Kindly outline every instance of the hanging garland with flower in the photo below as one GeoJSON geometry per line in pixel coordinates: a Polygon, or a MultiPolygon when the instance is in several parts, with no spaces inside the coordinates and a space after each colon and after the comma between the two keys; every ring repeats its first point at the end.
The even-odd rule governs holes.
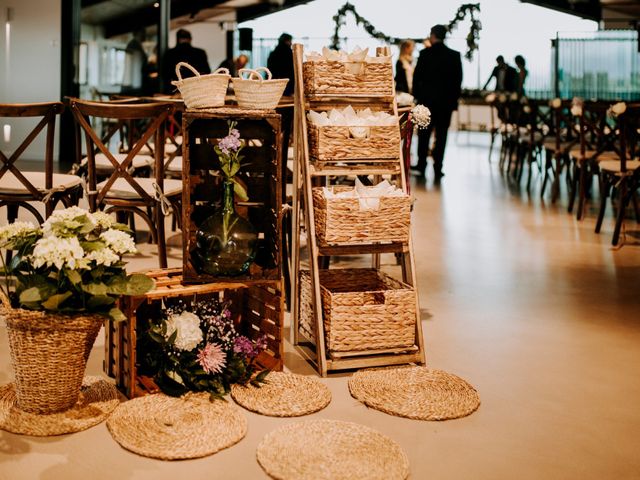
{"type": "MultiPolygon", "coordinates": [[[[378,30],[367,20],[358,14],[353,4],[347,2],[341,7],[333,18],[335,23],[334,34],[332,39],[331,48],[338,50],[340,47],[340,30],[346,23],[345,19],[347,12],[353,15],[357,25],[362,26],[369,35],[377,39],[390,44],[398,45],[407,38],[401,38],[389,36],[378,30]]],[[[480,11],[480,4],[472,4],[470,3],[461,5],[456,13],[455,17],[448,23],[447,28],[449,32],[456,28],[459,22],[463,20],[468,16],[471,23],[469,32],[466,37],[467,49],[465,56],[468,60],[472,60],[474,52],[478,49],[479,34],[482,27],[478,15],[480,11]]],[[[422,38],[413,40],[417,42],[422,42],[422,38]]]]}

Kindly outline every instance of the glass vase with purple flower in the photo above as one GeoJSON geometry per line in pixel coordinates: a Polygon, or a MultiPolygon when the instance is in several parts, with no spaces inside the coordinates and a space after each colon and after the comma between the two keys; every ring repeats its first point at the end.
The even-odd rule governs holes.
{"type": "Polygon", "coordinates": [[[221,139],[216,147],[215,151],[219,158],[223,177],[222,207],[200,224],[196,233],[196,246],[193,256],[200,271],[207,274],[217,276],[237,276],[246,273],[255,259],[258,241],[258,232],[252,224],[236,212],[234,200],[236,196],[243,201],[248,200],[247,192],[236,176],[240,169],[243,157],[240,153],[244,146],[235,122],[229,122],[229,130],[228,135],[221,139]]]}

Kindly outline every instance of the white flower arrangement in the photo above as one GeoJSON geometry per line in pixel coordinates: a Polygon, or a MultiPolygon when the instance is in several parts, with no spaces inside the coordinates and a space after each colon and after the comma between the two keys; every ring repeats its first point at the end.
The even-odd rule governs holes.
{"type": "Polygon", "coordinates": [[[609,109],[610,116],[614,117],[615,118],[624,113],[626,112],[627,106],[625,102],[618,102],[611,106],[609,109]]]}
{"type": "Polygon", "coordinates": [[[203,339],[203,333],[200,327],[200,318],[193,313],[186,311],[169,316],[166,321],[166,329],[165,338],[169,339],[175,334],[175,340],[173,344],[177,349],[185,351],[191,351],[198,346],[203,339]]]}
{"type": "Polygon", "coordinates": [[[555,109],[560,108],[562,104],[562,100],[561,99],[556,97],[549,102],[550,107],[551,107],[555,109]]]}
{"type": "Polygon", "coordinates": [[[154,284],[150,278],[142,274],[127,275],[122,255],[136,252],[135,243],[126,226],[117,223],[104,213],[91,213],[76,206],[56,211],[39,228],[30,223],[18,222],[0,228],[0,247],[16,251],[10,265],[4,267],[5,275],[15,276],[15,293],[6,289],[5,293],[11,300],[13,306],[36,310],[99,313],[116,320],[125,319],[124,315],[116,306],[117,299],[122,295],[140,295],[152,289],[154,284]]]}
{"type": "Polygon", "coordinates": [[[416,126],[420,129],[426,129],[431,122],[431,112],[426,106],[422,105],[416,105],[411,111],[411,116],[412,120],[416,126]]]}

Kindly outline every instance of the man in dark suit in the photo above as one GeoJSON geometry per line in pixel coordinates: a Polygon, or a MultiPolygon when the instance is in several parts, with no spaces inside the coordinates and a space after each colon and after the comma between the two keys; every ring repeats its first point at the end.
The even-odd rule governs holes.
{"type": "Polygon", "coordinates": [[[495,90],[498,91],[503,91],[512,92],[517,90],[518,76],[516,69],[505,62],[503,56],[499,55],[496,59],[497,64],[494,68],[489,78],[482,89],[486,90],[489,84],[494,77],[496,79],[495,90]]]}
{"type": "MultiPolygon", "coordinates": [[[[179,29],[176,34],[176,46],[168,50],[165,57],[163,72],[164,76],[164,84],[163,89],[165,93],[171,93],[175,91],[175,87],[170,83],[177,79],[175,69],[176,65],[181,62],[189,63],[193,67],[201,74],[209,74],[211,71],[205,51],[199,48],[195,48],[191,44],[192,39],[191,34],[188,30],[183,29],[179,29]]],[[[182,78],[186,78],[195,76],[190,70],[183,68],[181,71],[182,78]]]]}
{"type": "Polygon", "coordinates": [[[415,168],[420,176],[424,177],[427,164],[427,157],[431,135],[435,130],[435,144],[432,150],[434,164],[435,182],[439,182],[443,175],[442,169],[447,136],[452,114],[457,108],[461,90],[462,76],[462,67],[460,53],[447,47],[444,43],[448,29],[442,25],[436,25],[431,29],[430,36],[431,47],[426,48],[421,51],[414,73],[413,82],[413,93],[417,102],[429,108],[431,112],[431,123],[428,128],[419,130],[418,137],[418,164],[415,168]]]}
{"type": "Polygon", "coordinates": [[[292,36],[287,33],[283,33],[279,38],[278,44],[268,57],[267,66],[275,79],[289,79],[284,92],[284,96],[292,95],[294,90],[294,67],[292,47],[292,36]]]}

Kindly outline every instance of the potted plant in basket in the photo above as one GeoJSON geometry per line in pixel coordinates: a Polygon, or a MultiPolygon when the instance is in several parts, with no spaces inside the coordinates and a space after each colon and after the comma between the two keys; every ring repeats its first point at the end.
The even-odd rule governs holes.
{"type": "Polygon", "coordinates": [[[245,145],[236,127],[237,123],[230,120],[228,133],[215,147],[215,151],[219,159],[223,182],[222,208],[206,219],[199,227],[196,233],[196,247],[193,253],[201,272],[217,276],[236,276],[246,273],[256,256],[258,234],[255,228],[251,223],[236,212],[234,201],[235,196],[244,201],[249,199],[245,188],[236,176],[240,170],[243,157],[241,153],[245,145]]]}
{"type": "Polygon", "coordinates": [[[88,357],[96,337],[105,319],[122,320],[124,316],[117,306],[117,299],[122,295],[139,295],[153,288],[153,281],[143,274],[127,275],[122,256],[136,251],[134,241],[127,227],[117,223],[108,215],[102,212],[90,213],[75,206],[63,210],[55,211],[40,228],[26,222],[17,222],[0,228],[0,248],[15,251],[11,261],[6,266],[1,255],[7,282],[2,289],[0,310],[6,322],[15,377],[18,407],[27,412],[45,414],[63,411],[72,408],[77,401],[88,357]]]}

